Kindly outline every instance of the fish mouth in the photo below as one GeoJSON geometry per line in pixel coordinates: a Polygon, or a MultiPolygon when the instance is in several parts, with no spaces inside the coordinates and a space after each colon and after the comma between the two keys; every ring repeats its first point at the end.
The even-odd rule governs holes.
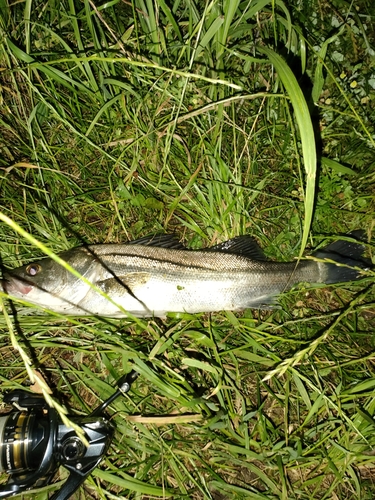
{"type": "Polygon", "coordinates": [[[21,279],[5,273],[3,278],[0,282],[0,286],[2,290],[6,293],[10,295],[19,296],[24,296],[29,294],[33,290],[34,286],[27,282],[21,279]]]}

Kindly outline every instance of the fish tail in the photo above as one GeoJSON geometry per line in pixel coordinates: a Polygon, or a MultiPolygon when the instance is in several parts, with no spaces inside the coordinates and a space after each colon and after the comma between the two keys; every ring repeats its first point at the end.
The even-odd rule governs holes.
{"type": "MultiPolygon", "coordinates": [[[[371,261],[363,257],[365,246],[359,242],[339,240],[316,252],[312,255],[320,259],[328,259],[336,263],[325,263],[325,277],[324,282],[328,284],[352,281],[360,279],[363,275],[360,270],[367,270],[371,269],[372,265],[371,261]]],[[[364,231],[354,231],[347,236],[364,241],[364,231]]]]}

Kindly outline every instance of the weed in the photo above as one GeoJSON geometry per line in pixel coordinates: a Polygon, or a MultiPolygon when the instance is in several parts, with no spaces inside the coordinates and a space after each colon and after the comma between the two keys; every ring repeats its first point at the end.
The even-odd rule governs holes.
{"type": "MultiPolygon", "coordinates": [[[[191,248],[205,247],[244,233],[253,233],[271,259],[286,260],[301,256],[307,246],[316,247],[354,229],[364,228],[370,243],[374,228],[374,23],[369,2],[299,0],[292,6],[279,0],[187,2],[136,0],[130,2],[58,1],[0,2],[0,80],[1,254],[4,266],[16,267],[46,253],[55,253],[85,243],[122,242],[155,232],[174,232],[191,248]]],[[[117,432],[106,458],[81,489],[82,498],[144,498],[153,497],[205,499],[373,498],[374,397],[374,296],[370,278],[354,285],[308,288],[301,286],[280,298],[281,310],[203,315],[170,315],[166,321],[111,320],[24,314],[29,310],[18,303],[16,318],[6,304],[0,317],[0,375],[3,392],[28,384],[37,368],[53,390],[71,411],[86,412],[110,395],[114,382],[133,367],[141,374],[130,394],[112,405],[117,432]]],[[[42,500],[58,485],[50,485],[34,496],[42,500]]],[[[366,245],[370,257],[374,246],[366,245]]]]}

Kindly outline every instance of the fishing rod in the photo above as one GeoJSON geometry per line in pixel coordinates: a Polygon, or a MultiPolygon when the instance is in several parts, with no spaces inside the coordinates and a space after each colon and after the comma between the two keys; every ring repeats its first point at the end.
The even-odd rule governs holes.
{"type": "Polygon", "coordinates": [[[73,429],[62,422],[57,411],[47,405],[42,395],[29,393],[23,390],[14,390],[4,396],[4,402],[12,404],[13,409],[9,414],[0,417],[0,471],[11,475],[6,484],[0,486],[0,499],[6,498],[50,484],[60,465],[64,466],[70,473],[66,481],[58,492],[54,493],[50,500],[68,500],[98,465],[106,453],[112,440],[115,428],[104,413],[107,407],[117,398],[127,393],[139,374],[133,370],[117,380],[117,390],[91,413],[87,417],[67,416],[70,420],[80,427],[88,443],[88,448],[73,429]]]}

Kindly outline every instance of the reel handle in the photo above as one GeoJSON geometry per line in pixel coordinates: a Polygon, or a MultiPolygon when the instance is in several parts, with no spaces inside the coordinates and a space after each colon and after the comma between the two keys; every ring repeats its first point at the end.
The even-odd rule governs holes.
{"type": "MultiPolygon", "coordinates": [[[[53,494],[50,500],[66,500],[70,498],[97,466],[102,459],[111,441],[112,435],[108,429],[108,442],[104,445],[105,449],[100,451],[100,456],[93,459],[91,463],[86,463],[84,467],[81,470],[77,468],[77,464],[68,464],[64,462],[60,464],[71,473],[59,491],[53,494]]],[[[88,417],[91,418],[100,416],[103,417],[105,410],[115,399],[129,391],[132,383],[136,380],[139,375],[139,373],[134,370],[120,378],[117,382],[118,390],[111,396],[95,409],[93,411],[88,417]]]]}
{"type": "Polygon", "coordinates": [[[82,474],[75,468],[68,465],[63,466],[71,472],[69,476],[61,488],[51,496],[49,500],[65,500],[69,499],[82,484],[95,468],[101,460],[101,456],[92,466],[89,470],[82,474]]]}
{"type": "Polygon", "coordinates": [[[95,409],[93,411],[90,415],[91,417],[94,416],[104,415],[105,409],[116,399],[120,396],[126,393],[130,390],[132,383],[136,380],[139,375],[139,373],[132,369],[129,373],[121,377],[117,382],[117,388],[116,392],[95,409]]]}

